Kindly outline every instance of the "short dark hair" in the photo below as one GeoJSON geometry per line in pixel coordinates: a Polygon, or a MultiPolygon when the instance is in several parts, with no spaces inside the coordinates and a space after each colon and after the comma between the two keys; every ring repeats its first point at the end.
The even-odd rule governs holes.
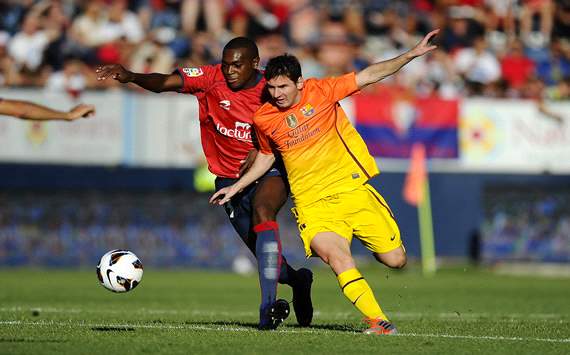
{"type": "Polygon", "coordinates": [[[254,41],[246,37],[235,37],[227,43],[224,47],[223,51],[230,50],[241,49],[245,49],[248,55],[253,59],[259,57],[259,51],[257,46],[254,41]]]}
{"type": "Polygon", "coordinates": [[[266,66],[264,75],[266,80],[270,80],[276,77],[281,76],[286,76],[291,80],[296,83],[302,75],[301,66],[298,60],[294,55],[285,54],[270,59],[266,66]]]}

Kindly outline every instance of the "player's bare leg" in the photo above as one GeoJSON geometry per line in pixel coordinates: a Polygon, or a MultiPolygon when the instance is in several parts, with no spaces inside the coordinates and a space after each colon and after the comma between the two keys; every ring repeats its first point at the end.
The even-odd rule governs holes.
{"type": "Polygon", "coordinates": [[[406,265],[407,261],[407,256],[404,248],[402,246],[398,248],[386,253],[373,253],[376,260],[391,268],[400,269],[406,265]]]}
{"type": "MultiPolygon", "coordinates": [[[[275,256],[263,251],[272,249],[265,247],[276,240],[280,246],[278,227],[276,220],[277,214],[287,200],[288,191],[282,176],[268,176],[261,180],[257,188],[253,203],[253,221],[254,229],[257,233],[256,250],[259,265],[260,283],[265,281],[266,285],[262,285],[262,297],[273,297],[277,292],[270,292],[276,289],[276,283],[270,280],[265,280],[264,276],[263,267],[265,260],[275,258],[275,256]],[[264,288],[270,290],[263,296],[264,288]]],[[[282,261],[278,277],[278,283],[290,285],[293,289],[293,304],[298,323],[302,326],[309,326],[312,320],[313,310],[310,294],[312,279],[312,272],[307,269],[294,270],[281,255],[281,248],[278,249],[278,256],[282,261]]]]}
{"type": "Polygon", "coordinates": [[[281,176],[269,176],[262,179],[258,184],[253,202],[253,224],[255,225],[269,221],[275,221],[277,214],[287,200],[288,196],[287,188],[281,176]]]}
{"type": "Polygon", "coordinates": [[[336,275],[339,275],[348,270],[356,267],[354,260],[351,254],[349,241],[334,232],[321,232],[314,236],[311,242],[311,248],[325,263],[329,265],[336,275]]]}
{"type": "Polygon", "coordinates": [[[350,250],[350,242],[341,236],[333,232],[322,232],[315,235],[311,242],[311,248],[324,262],[328,264],[335,273],[341,289],[343,293],[351,302],[366,318],[369,328],[365,330],[365,334],[396,334],[397,330],[390,322],[379,306],[370,287],[364,278],[357,269],[350,250]]]}

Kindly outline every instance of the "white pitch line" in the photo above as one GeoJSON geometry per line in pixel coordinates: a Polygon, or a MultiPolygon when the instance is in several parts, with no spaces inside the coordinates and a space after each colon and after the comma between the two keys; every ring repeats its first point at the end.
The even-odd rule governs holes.
{"type": "Polygon", "coordinates": [[[549,338],[532,338],[512,337],[490,336],[482,336],[460,335],[436,334],[425,334],[407,333],[399,334],[399,336],[412,337],[425,337],[430,338],[434,337],[441,338],[462,339],[479,340],[491,340],[514,341],[536,341],[541,342],[564,343],[570,343],[570,338],[555,339],[549,338]]]}
{"type": "MultiPolygon", "coordinates": [[[[95,328],[99,327],[118,328],[160,329],[182,329],[212,331],[257,332],[254,328],[246,328],[238,326],[223,326],[211,327],[203,325],[179,325],[157,324],[97,324],[78,322],[80,323],[66,322],[56,322],[50,321],[46,322],[14,321],[0,321],[0,325],[54,326],[59,326],[74,327],[78,326],[95,328]]],[[[482,340],[498,341],[527,342],[531,341],[538,342],[561,343],[570,343],[570,338],[552,339],[554,338],[533,338],[513,337],[491,336],[458,335],[440,334],[400,333],[396,337],[413,337],[432,338],[455,339],[482,340]]],[[[276,331],[282,333],[339,333],[337,331],[314,329],[298,330],[281,328],[276,331]]],[[[363,333],[357,332],[347,332],[358,335],[363,333]]]]}
{"type": "MultiPolygon", "coordinates": [[[[439,313],[418,312],[390,312],[390,316],[395,319],[417,320],[420,319],[433,319],[465,321],[468,320],[477,320],[488,318],[498,322],[509,322],[526,319],[545,320],[565,322],[570,322],[570,317],[567,315],[548,313],[534,313],[529,314],[523,313],[496,314],[492,313],[446,312],[439,313]]],[[[152,309],[140,308],[131,313],[166,315],[186,315],[218,317],[240,317],[257,316],[258,313],[251,311],[230,311],[208,310],[184,310],[162,309],[152,309]]],[[[122,314],[124,310],[102,309],[86,309],[22,306],[14,307],[0,307],[0,313],[15,312],[31,312],[36,311],[48,313],[71,314],[89,313],[112,314],[122,314]]],[[[315,311],[313,315],[317,316],[326,315],[327,318],[338,319],[349,319],[355,316],[355,312],[329,312],[315,311]]]]}

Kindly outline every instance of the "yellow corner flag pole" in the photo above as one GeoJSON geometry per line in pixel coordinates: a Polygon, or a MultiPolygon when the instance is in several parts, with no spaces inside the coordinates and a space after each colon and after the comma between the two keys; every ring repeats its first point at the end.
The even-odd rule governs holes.
{"type": "Polygon", "coordinates": [[[435,274],[436,268],[436,261],[432,220],[430,192],[429,185],[428,173],[426,165],[426,156],[425,147],[421,144],[417,143],[413,145],[410,160],[410,167],[405,180],[403,195],[405,200],[412,205],[417,206],[419,226],[422,263],[422,268],[424,275],[431,276],[435,274]]]}

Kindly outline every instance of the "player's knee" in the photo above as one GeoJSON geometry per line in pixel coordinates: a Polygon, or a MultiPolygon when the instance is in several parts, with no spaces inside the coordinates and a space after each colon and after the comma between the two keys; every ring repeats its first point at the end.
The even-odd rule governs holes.
{"type": "Polygon", "coordinates": [[[375,253],[374,256],[376,260],[391,268],[398,269],[404,268],[407,263],[407,257],[406,253],[402,251],[403,252],[393,252],[386,254],[381,254],[375,253]]]}
{"type": "Polygon", "coordinates": [[[334,272],[338,274],[350,269],[355,268],[354,260],[351,255],[342,254],[334,254],[328,256],[328,262],[327,262],[334,272]]]}
{"type": "Polygon", "coordinates": [[[406,254],[399,254],[392,259],[391,265],[388,265],[389,267],[397,269],[401,269],[404,268],[407,263],[407,258],[406,254]]]}
{"type": "Polygon", "coordinates": [[[253,219],[254,225],[255,225],[269,221],[275,221],[276,219],[276,211],[270,206],[266,204],[260,203],[262,204],[256,204],[254,207],[253,215],[253,219]]]}

